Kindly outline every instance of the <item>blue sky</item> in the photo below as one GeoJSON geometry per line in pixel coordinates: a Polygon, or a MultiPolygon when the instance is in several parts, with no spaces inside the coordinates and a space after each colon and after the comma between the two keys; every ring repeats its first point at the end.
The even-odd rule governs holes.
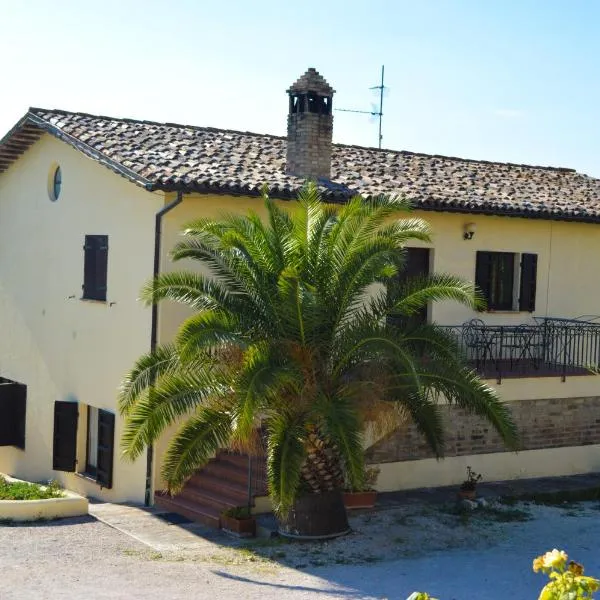
{"type": "MultiPolygon", "coordinates": [[[[285,134],[287,104],[285,89],[309,66],[315,66],[337,90],[333,106],[368,110],[377,99],[369,87],[377,84],[381,65],[385,63],[388,94],[384,101],[384,147],[473,158],[570,167],[600,177],[600,80],[598,76],[600,3],[595,0],[371,0],[367,1],[289,0],[172,0],[168,1],[141,0],[52,0],[0,0],[0,52],[3,57],[0,93],[0,129],[4,134],[30,106],[36,106],[280,134],[285,134]]],[[[366,116],[335,112],[334,141],[363,145],[377,145],[377,126],[366,116]]]]}

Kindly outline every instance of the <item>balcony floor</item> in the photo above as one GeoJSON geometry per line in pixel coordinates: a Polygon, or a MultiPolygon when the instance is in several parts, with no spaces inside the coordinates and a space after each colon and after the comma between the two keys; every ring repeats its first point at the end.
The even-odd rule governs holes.
{"type": "Polygon", "coordinates": [[[478,373],[483,379],[504,379],[525,378],[548,377],[577,376],[591,375],[592,373],[586,368],[575,366],[564,366],[551,363],[534,361],[533,359],[507,359],[497,360],[489,359],[485,361],[470,360],[470,364],[478,373]]]}

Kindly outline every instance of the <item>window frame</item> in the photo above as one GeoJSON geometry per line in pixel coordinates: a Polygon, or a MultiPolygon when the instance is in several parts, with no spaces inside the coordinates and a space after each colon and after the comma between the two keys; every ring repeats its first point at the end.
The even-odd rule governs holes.
{"type": "Polygon", "coordinates": [[[475,284],[482,292],[486,300],[486,312],[535,312],[535,307],[537,280],[537,265],[538,255],[534,253],[479,250],[476,252],[475,277],[475,284]],[[493,276],[492,269],[502,269],[498,266],[505,260],[505,273],[500,273],[500,277],[504,277],[503,281],[493,276]],[[510,294],[506,294],[506,298],[502,298],[502,283],[506,286],[510,286],[510,294]],[[527,286],[527,302],[525,302],[525,286],[527,286]],[[507,297],[510,296],[510,305],[507,297]]]}
{"type": "Polygon", "coordinates": [[[84,474],[95,480],[97,473],[97,453],[98,439],[97,432],[99,413],[99,408],[87,404],[87,412],[86,443],[85,448],[86,446],[85,469],[84,474]],[[90,434],[92,431],[91,427],[92,421],[92,411],[96,411],[96,417],[95,421],[96,425],[96,448],[95,465],[90,464],[90,449],[91,441],[90,434]]]}
{"type": "Polygon", "coordinates": [[[107,410],[87,405],[87,423],[85,443],[86,450],[85,469],[80,475],[93,481],[102,488],[111,489],[113,484],[114,456],[114,446],[115,414],[107,410]],[[96,465],[90,465],[90,437],[92,421],[91,416],[91,410],[96,410],[97,416],[95,423],[96,465]],[[102,444],[104,437],[108,433],[110,444],[107,446],[102,444]],[[107,459],[106,469],[102,469],[100,463],[107,459]],[[100,459],[102,455],[104,459],[100,459]]]}

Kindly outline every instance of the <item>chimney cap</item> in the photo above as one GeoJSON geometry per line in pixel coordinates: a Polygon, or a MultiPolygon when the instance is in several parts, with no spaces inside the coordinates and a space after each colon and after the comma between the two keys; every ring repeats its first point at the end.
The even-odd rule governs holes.
{"type": "Polygon", "coordinates": [[[316,69],[311,67],[287,90],[287,94],[296,93],[305,93],[310,92],[325,96],[331,96],[336,92],[319,73],[316,69]]]}

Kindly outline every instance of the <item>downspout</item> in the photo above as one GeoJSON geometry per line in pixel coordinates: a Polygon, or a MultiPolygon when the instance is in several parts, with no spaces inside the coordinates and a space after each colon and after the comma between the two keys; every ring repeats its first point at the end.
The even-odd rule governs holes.
{"type": "MultiPolygon", "coordinates": [[[[157,212],[155,216],[154,262],[153,269],[153,280],[159,275],[160,271],[161,245],[162,231],[162,220],[164,216],[182,202],[183,198],[183,191],[178,191],[175,199],[157,212]]],[[[153,445],[149,445],[147,449],[146,481],[145,492],[145,506],[152,506],[153,445]]],[[[157,345],[158,329],[158,306],[155,302],[152,306],[151,321],[151,332],[150,347],[151,353],[155,351],[157,345]]]]}

